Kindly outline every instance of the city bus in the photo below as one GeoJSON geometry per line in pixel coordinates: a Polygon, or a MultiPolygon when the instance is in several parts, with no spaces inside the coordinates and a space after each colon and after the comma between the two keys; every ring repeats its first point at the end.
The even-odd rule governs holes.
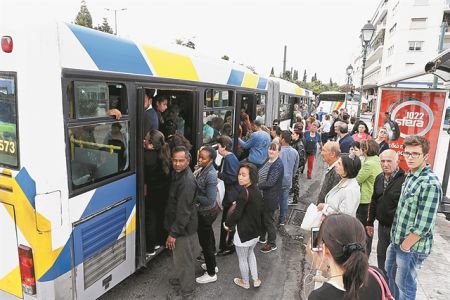
{"type": "Polygon", "coordinates": [[[320,111],[321,108],[324,113],[331,114],[333,110],[338,110],[341,108],[345,108],[346,104],[346,93],[338,92],[323,92],[318,95],[318,105],[317,103],[318,110],[316,111],[320,111]]]}
{"type": "Polygon", "coordinates": [[[94,30],[67,23],[19,24],[1,20],[0,25],[0,218],[0,258],[0,299],[94,299],[103,294],[148,262],[145,238],[143,147],[143,121],[144,94],[148,92],[169,98],[169,108],[177,106],[179,115],[184,120],[182,133],[193,145],[193,154],[205,143],[214,144],[214,139],[206,138],[204,129],[216,120],[218,124],[228,122],[235,144],[239,135],[239,114],[246,111],[252,121],[258,116],[267,126],[276,118],[289,119],[286,109],[291,109],[296,97],[305,97],[300,89],[293,89],[288,93],[280,92],[280,86],[287,82],[270,79],[254,74],[247,69],[223,60],[212,61],[185,47],[162,49],[94,30]],[[108,139],[113,126],[119,128],[123,138],[114,142],[108,139]],[[123,116],[118,120],[108,114],[111,109],[118,109],[123,116]],[[280,95],[285,95],[284,102],[289,108],[277,106],[280,95]]]}
{"type": "Polygon", "coordinates": [[[268,90],[269,98],[274,101],[270,101],[272,105],[271,109],[273,114],[269,120],[268,124],[275,119],[279,119],[279,125],[282,130],[286,130],[292,127],[292,125],[296,122],[295,107],[300,105],[307,108],[310,113],[312,109],[312,99],[313,93],[309,90],[300,87],[296,84],[279,78],[271,77],[270,76],[268,90]],[[278,98],[278,102],[274,100],[278,98]]]}

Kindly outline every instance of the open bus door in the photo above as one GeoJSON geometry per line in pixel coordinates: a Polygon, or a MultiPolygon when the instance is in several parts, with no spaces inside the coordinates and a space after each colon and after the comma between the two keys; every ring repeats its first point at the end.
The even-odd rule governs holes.
{"type": "Polygon", "coordinates": [[[136,267],[139,268],[146,265],[146,246],[145,223],[145,201],[144,178],[144,152],[143,143],[144,135],[143,131],[144,103],[144,98],[145,90],[142,86],[137,89],[136,100],[136,127],[136,172],[137,178],[136,182],[137,188],[136,214],[137,218],[136,225],[137,225],[136,232],[136,267]]]}

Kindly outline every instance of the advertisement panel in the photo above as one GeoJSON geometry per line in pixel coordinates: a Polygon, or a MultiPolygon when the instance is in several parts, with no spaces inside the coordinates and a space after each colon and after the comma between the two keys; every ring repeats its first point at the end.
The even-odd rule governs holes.
{"type": "MultiPolygon", "coordinates": [[[[383,126],[387,128],[388,132],[388,141],[390,148],[399,152],[403,151],[402,146],[405,137],[412,135],[418,135],[423,136],[429,140],[430,144],[430,156],[428,161],[432,167],[435,160],[443,113],[447,92],[440,90],[416,90],[396,88],[381,88],[380,95],[379,111],[377,123],[379,127],[383,126]]],[[[400,155],[400,165],[405,171],[407,167],[403,157],[400,155]]]]}

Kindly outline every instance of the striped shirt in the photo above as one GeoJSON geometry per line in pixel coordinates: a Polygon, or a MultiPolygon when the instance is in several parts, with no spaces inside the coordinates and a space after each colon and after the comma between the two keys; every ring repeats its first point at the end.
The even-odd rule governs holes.
{"type": "Polygon", "coordinates": [[[426,164],[425,168],[421,168],[414,173],[408,173],[404,183],[395,216],[393,222],[391,232],[391,242],[399,246],[411,232],[421,236],[420,240],[413,245],[411,249],[419,253],[430,254],[433,240],[433,236],[436,220],[436,216],[439,204],[442,199],[442,192],[441,185],[437,177],[431,170],[430,166],[426,164]]]}

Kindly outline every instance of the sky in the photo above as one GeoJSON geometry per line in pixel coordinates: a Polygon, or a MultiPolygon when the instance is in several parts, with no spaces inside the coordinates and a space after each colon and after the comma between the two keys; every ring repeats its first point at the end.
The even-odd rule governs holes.
{"type": "MultiPolygon", "coordinates": [[[[117,12],[118,35],[156,46],[174,44],[176,39],[191,39],[196,45],[196,51],[210,57],[219,59],[224,55],[228,55],[231,61],[254,67],[260,75],[269,76],[272,66],[278,76],[282,71],[284,46],[287,45],[287,70],[294,69],[298,70],[300,80],[305,69],[309,80],[315,72],[319,80],[327,84],[330,79],[342,85],[346,80],[345,69],[361,51],[359,36],[361,28],[373,15],[381,0],[145,0],[85,0],[92,17],[94,26],[101,23],[103,16],[107,18],[110,25],[114,28],[114,13],[105,9],[127,9],[117,12]]],[[[3,13],[16,7],[21,15],[29,13],[29,18],[36,18],[38,9],[44,7],[46,13],[66,22],[73,22],[80,8],[81,0],[0,0],[0,9],[3,13]]]]}

